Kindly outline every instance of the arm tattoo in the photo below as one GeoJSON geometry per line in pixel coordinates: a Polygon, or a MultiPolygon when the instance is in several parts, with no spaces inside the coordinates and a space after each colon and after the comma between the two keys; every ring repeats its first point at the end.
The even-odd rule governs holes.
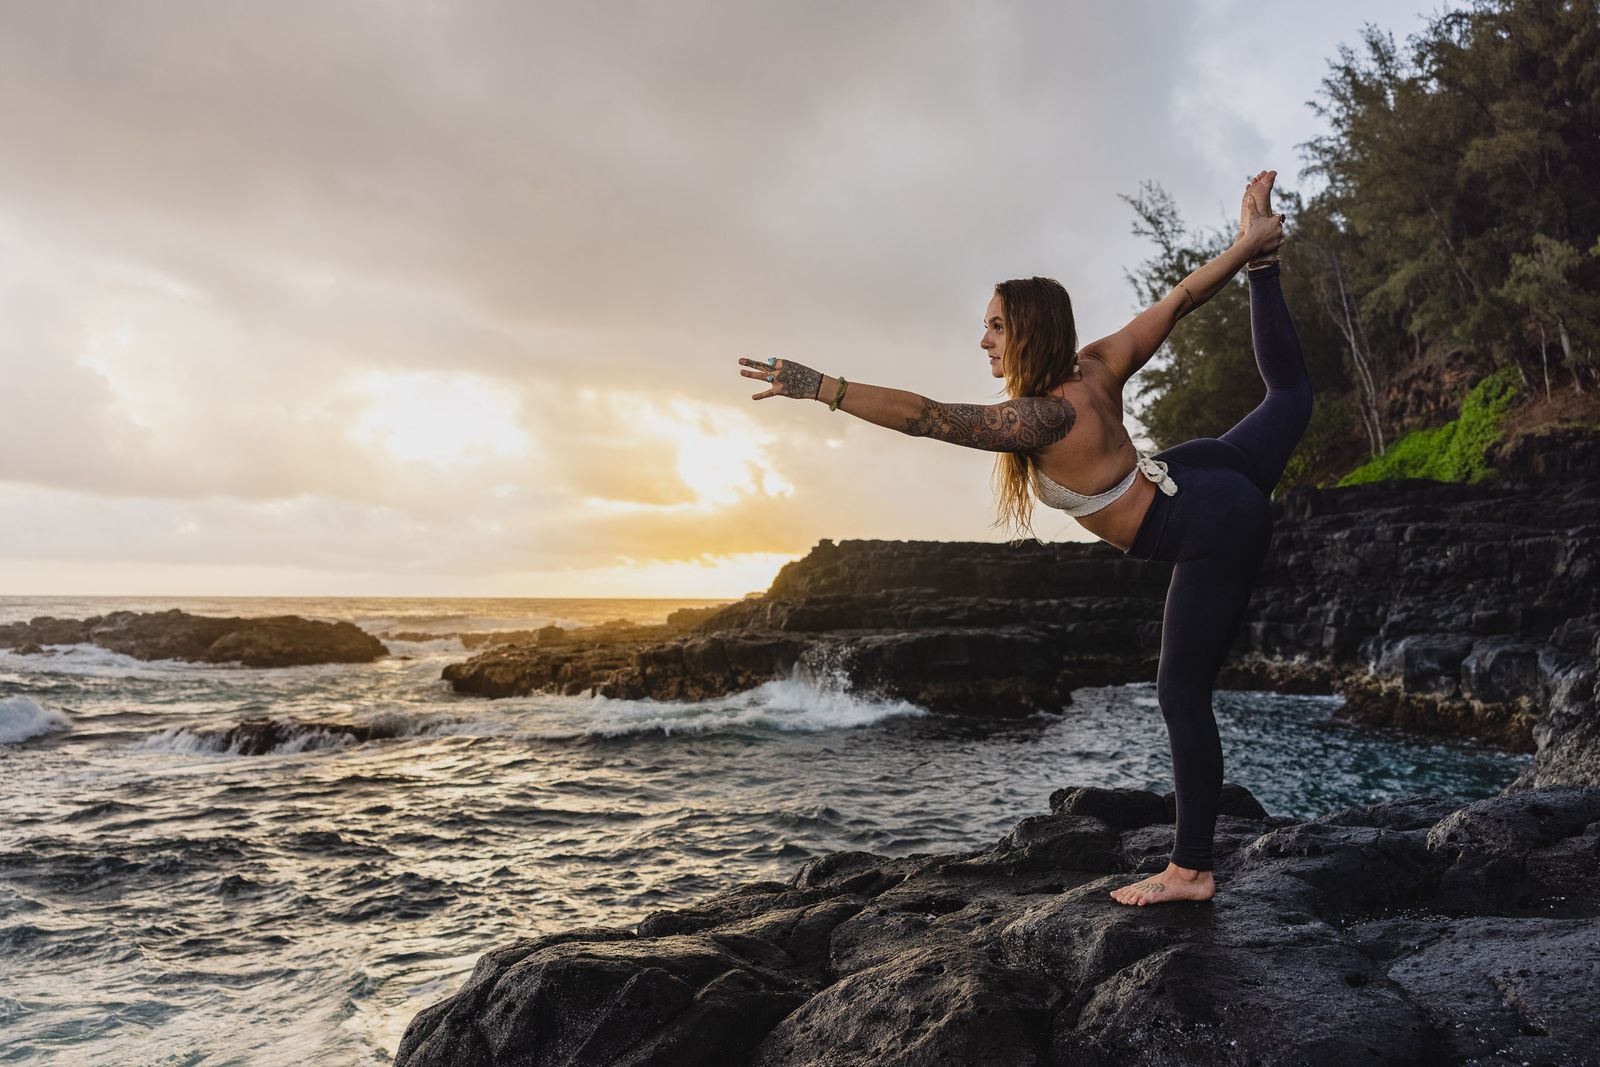
{"type": "Polygon", "coordinates": [[[790,360],[780,360],[781,365],[775,373],[775,383],[781,387],[781,395],[802,399],[814,399],[819,391],[823,377],[821,373],[806,366],[790,360]]]}
{"type": "Polygon", "coordinates": [[[1194,310],[1199,306],[1186,286],[1183,282],[1178,282],[1177,287],[1182,290],[1188,302],[1184,305],[1180,306],[1176,318],[1182,318],[1194,310]]]}
{"type": "Polygon", "coordinates": [[[1076,413],[1072,404],[1063,397],[1021,397],[993,405],[965,404],[945,404],[925,399],[921,411],[906,422],[904,432],[912,436],[927,436],[965,446],[993,451],[1022,452],[1035,450],[1066,436],[1075,423],[1076,413]]]}

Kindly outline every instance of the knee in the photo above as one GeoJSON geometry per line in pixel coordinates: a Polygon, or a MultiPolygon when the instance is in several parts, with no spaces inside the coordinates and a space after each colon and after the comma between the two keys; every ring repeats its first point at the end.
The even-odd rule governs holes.
{"type": "Polygon", "coordinates": [[[1289,392],[1292,399],[1292,411],[1298,423],[1302,430],[1308,425],[1314,408],[1314,391],[1309,376],[1303,376],[1302,381],[1289,392]]]}
{"type": "Polygon", "coordinates": [[[1184,732],[1198,727],[1211,713],[1212,694],[1209,686],[1197,679],[1184,678],[1169,674],[1161,674],[1157,680],[1157,698],[1162,715],[1171,731],[1175,733],[1184,732]]]}
{"type": "Polygon", "coordinates": [[[1308,376],[1302,375],[1299,381],[1293,384],[1270,389],[1274,405],[1285,416],[1303,427],[1309,420],[1314,404],[1313,389],[1308,376]]]}

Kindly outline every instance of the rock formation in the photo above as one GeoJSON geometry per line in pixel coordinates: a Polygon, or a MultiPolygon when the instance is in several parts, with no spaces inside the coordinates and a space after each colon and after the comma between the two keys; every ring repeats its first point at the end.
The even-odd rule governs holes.
{"type": "MultiPolygon", "coordinates": [[[[1277,503],[1274,541],[1221,686],[1345,694],[1345,713],[1369,723],[1479,740],[1539,753],[1522,784],[1600,782],[1600,732],[1596,728],[1594,691],[1600,650],[1600,481],[1517,490],[1415,481],[1288,493],[1277,503]]],[[[1061,709],[1076,687],[1153,679],[1159,657],[1161,611],[1170,566],[1131,559],[1104,543],[1005,544],[898,541],[823,541],[808,556],[783,568],[765,596],[738,602],[684,626],[593,632],[581,630],[496,646],[443,672],[458,692],[498,697],[545,691],[681,700],[714,698],[798,671],[820,682],[911,701],[938,712],[994,717],[1061,709]]]]}
{"type": "Polygon", "coordinates": [[[0,648],[10,647],[25,652],[43,652],[43,646],[88,643],[142,660],[175,659],[211,663],[240,663],[248,667],[279,667],[331,663],[366,663],[388,654],[382,642],[349,622],[330,623],[289,616],[254,618],[219,618],[193,615],[174,609],[156,613],[115,612],[82,620],[39,617],[25,623],[0,624],[0,648]]]}
{"type": "MultiPolygon", "coordinates": [[[[1223,686],[1344,692],[1349,713],[1365,721],[1538,749],[1530,767],[1498,797],[1474,803],[1424,794],[1342,810],[1305,822],[1270,815],[1240,786],[1226,784],[1216,837],[1215,899],[1128,908],[1108,891],[1165,867],[1172,842],[1173,797],[1131,790],[1062,789],[991,848],[957,855],[836,853],[811,861],[786,880],[753,882],[625,926],[578,928],[523,940],[487,953],[459,991],[415,1016],[397,1052],[401,1067],[497,1064],[720,1064],[777,1067],[856,1064],[1079,1065],[1592,1063],[1600,1040],[1600,724],[1595,709],[1600,653],[1600,480],[1530,490],[1413,483],[1289,493],[1223,686]]],[[[959,714],[1002,715],[1065,705],[1073,686],[1153,678],[1167,567],[1128,559],[1107,546],[827,541],[782,571],[765,596],[726,607],[677,637],[661,631],[594,640],[582,632],[497,647],[445,671],[457,690],[495,696],[544,690],[690,699],[736,691],[795,670],[959,714]]]]}
{"type": "Polygon", "coordinates": [[[484,1064],[816,1065],[873,1064],[1051,1065],[1585,1063],[1600,1044],[1600,1019],[1593,1011],[1600,966],[1600,789],[1550,787],[1463,805],[1449,797],[1417,796],[1335,812],[1304,823],[1267,815],[1244,789],[1228,785],[1217,830],[1217,898],[1133,908],[1112,901],[1109,890],[1166,865],[1173,799],[1135,790],[1061,789],[1050,797],[1050,814],[1027,817],[990,849],[959,855],[836,853],[809,862],[787,880],[743,884],[687,907],[649,913],[636,926],[588,927],[523,940],[486,954],[459,992],[415,1016],[398,1049],[397,1067],[461,1067],[484,1064]]]}

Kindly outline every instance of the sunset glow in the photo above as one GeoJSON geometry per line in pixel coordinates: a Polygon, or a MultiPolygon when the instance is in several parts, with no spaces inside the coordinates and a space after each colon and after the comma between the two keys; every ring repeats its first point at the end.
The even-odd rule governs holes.
{"type": "Polygon", "coordinates": [[[532,442],[517,421],[519,400],[513,391],[478,376],[459,374],[368,372],[351,381],[350,392],[363,398],[364,405],[348,430],[349,438],[361,444],[378,447],[395,460],[428,463],[447,470],[475,466],[492,457],[528,456],[532,442]]]}
{"type": "MultiPolygon", "coordinates": [[[[1119,196],[1159,179],[1190,218],[1225,217],[1218,195],[1257,166],[1282,167],[1286,188],[1300,181],[1291,151],[1321,128],[1302,102],[1316,92],[1327,47],[1390,9],[1362,0],[1319,13],[1318,33],[1286,35],[1232,7],[1122,13],[1116,5],[852,10],[850,33],[819,10],[769,20],[747,7],[707,36],[692,17],[630,20],[603,6],[559,12],[459,5],[384,5],[338,14],[234,5],[23,5],[0,40],[0,94],[28,104],[9,113],[0,201],[0,375],[8,405],[0,424],[0,576],[13,592],[354,592],[402,595],[725,593],[759,587],[825,537],[996,541],[991,455],[907,436],[811,401],[761,399],[735,360],[779,354],[828,374],[953,402],[996,401],[974,327],[996,280],[1043,274],[1071,291],[1081,339],[1108,335],[1139,310],[1123,269],[1149,254],[1119,196]],[[1132,31],[1141,43],[1133,59],[1103,45],[1132,31]]],[[[1035,529],[1047,539],[1092,539],[1064,514],[1037,512],[1035,529]]]]}
{"type": "Polygon", "coordinates": [[[580,395],[583,409],[599,421],[625,428],[630,439],[673,456],[672,471],[693,498],[664,504],[588,496],[584,502],[591,507],[616,511],[711,512],[725,509],[750,496],[785,497],[794,493],[794,486],[777,467],[776,434],[761,427],[751,416],[730,407],[674,398],[662,398],[633,393],[604,393],[585,389],[580,395]]]}

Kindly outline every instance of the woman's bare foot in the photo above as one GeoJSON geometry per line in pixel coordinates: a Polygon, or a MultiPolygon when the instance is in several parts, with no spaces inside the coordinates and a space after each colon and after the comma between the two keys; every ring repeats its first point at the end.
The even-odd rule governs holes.
{"type": "Polygon", "coordinates": [[[1271,184],[1275,178],[1275,173],[1264,170],[1249,180],[1243,194],[1241,202],[1239,228],[1237,237],[1241,239],[1249,228],[1251,220],[1257,217],[1270,214],[1269,200],[1271,184]]]}
{"type": "Polygon", "coordinates": [[[1283,243],[1282,225],[1284,217],[1273,213],[1270,204],[1270,196],[1277,172],[1264,169],[1248,182],[1241,201],[1240,226],[1236,241],[1250,241],[1256,246],[1254,255],[1247,263],[1247,268],[1260,268],[1279,261],[1277,250],[1283,243]]]}
{"type": "Polygon", "coordinates": [[[1110,891],[1109,895],[1120,903],[1141,906],[1148,904],[1182,900],[1207,900],[1215,895],[1215,885],[1212,872],[1181,867],[1169,861],[1168,867],[1162,872],[1138,882],[1110,891]]]}

